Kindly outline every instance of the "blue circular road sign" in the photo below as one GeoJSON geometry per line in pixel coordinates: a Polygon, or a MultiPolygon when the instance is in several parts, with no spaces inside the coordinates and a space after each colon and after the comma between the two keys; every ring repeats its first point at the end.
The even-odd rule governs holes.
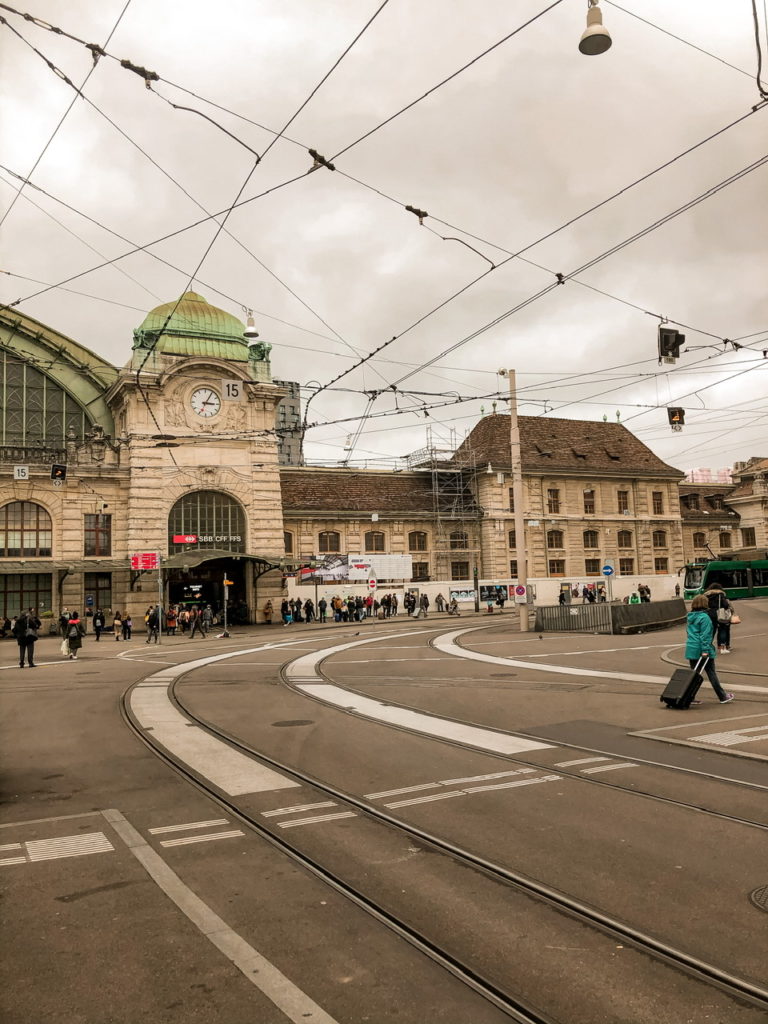
{"type": "Polygon", "coordinates": [[[604,576],[608,577],[614,574],[614,567],[607,565],[603,566],[601,571],[604,576]]]}

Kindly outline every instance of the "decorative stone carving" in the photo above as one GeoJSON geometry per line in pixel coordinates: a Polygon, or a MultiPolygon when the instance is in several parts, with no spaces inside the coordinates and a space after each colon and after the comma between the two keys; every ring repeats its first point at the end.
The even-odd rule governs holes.
{"type": "Polygon", "coordinates": [[[245,407],[241,405],[233,405],[229,415],[229,426],[235,430],[241,430],[245,429],[247,420],[247,412],[245,407]]]}
{"type": "Polygon", "coordinates": [[[166,398],[164,404],[164,421],[167,426],[183,427],[187,425],[185,410],[183,403],[179,399],[173,398],[166,398]]]}

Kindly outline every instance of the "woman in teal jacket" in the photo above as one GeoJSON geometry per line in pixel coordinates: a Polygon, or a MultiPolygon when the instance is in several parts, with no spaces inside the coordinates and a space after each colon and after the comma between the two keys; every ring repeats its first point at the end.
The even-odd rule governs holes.
{"type": "Polygon", "coordinates": [[[702,655],[708,655],[704,667],[707,676],[720,702],[727,703],[734,699],[733,693],[727,693],[722,687],[715,669],[716,650],[713,643],[714,632],[712,620],[708,612],[709,605],[707,597],[701,594],[694,597],[687,619],[687,629],[685,655],[693,669],[702,655]]]}

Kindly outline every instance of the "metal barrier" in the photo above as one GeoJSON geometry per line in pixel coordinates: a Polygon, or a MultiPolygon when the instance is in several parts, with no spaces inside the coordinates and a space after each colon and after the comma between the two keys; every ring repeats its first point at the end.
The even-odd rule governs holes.
{"type": "Polygon", "coordinates": [[[535,630],[542,632],[585,632],[610,634],[612,630],[611,615],[611,606],[605,603],[571,605],[537,606],[536,613],[535,630]]]}

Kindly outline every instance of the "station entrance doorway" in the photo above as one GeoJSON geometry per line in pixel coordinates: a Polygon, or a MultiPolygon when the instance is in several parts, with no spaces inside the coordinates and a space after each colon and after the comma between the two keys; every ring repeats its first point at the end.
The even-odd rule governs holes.
{"type": "Polygon", "coordinates": [[[170,568],[167,573],[167,601],[169,605],[189,610],[195,607],[202,609],[210,605],[215,615],[222,614],[225,598],[225,579],[232,585],[227,586],[228,618],[232,624],[244,624],[248,621],[246,579],[246,561],[229,558],[219,558],[206,561],[194,567],[170,568]]]}

